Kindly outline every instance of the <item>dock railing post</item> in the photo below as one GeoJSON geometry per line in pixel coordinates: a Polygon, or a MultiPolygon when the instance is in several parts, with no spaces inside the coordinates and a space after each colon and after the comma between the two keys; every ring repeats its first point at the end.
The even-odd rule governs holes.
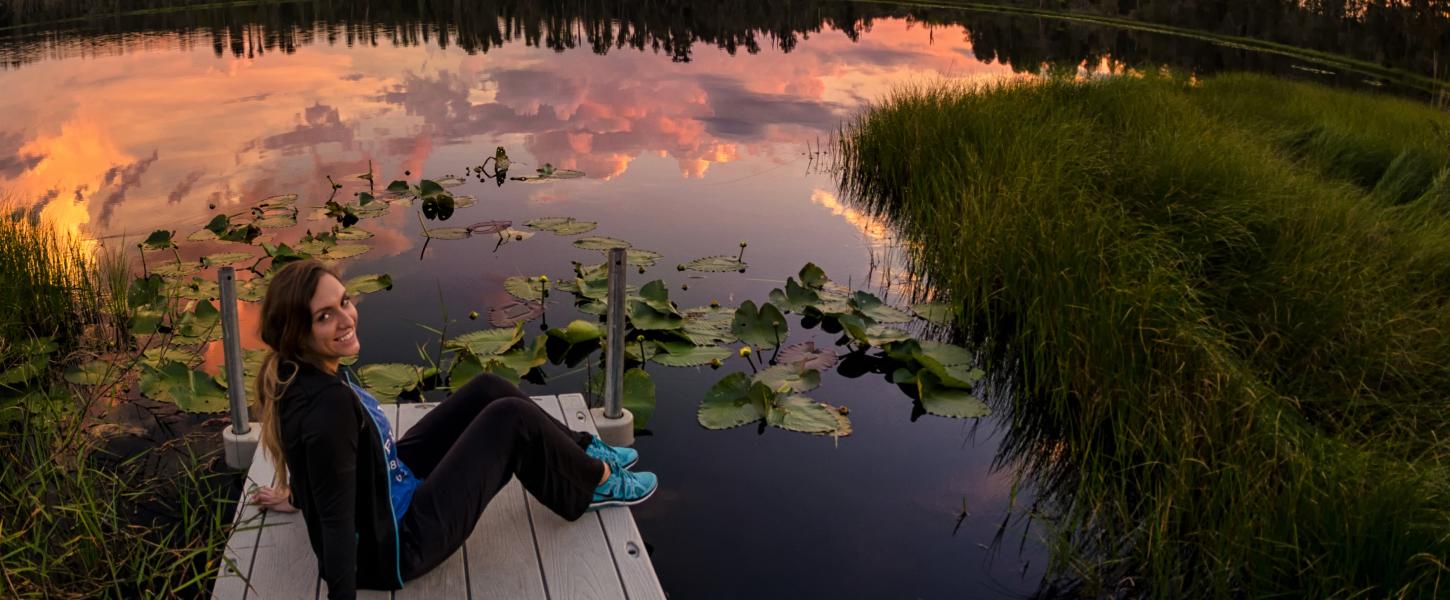
{"type": "Polygon", "coordinates": [[[245,392],[246,384],[244,373],[235,287],[235,271],[233,267],[227,266],[219,268],[218,277],[222,337],[232,426],[223,430],[225,458],[229,467],[235,469],[248,469],[260,437],[260,428],[250,421],[245,392]]]}
{"type": "Polygon", "coordinates": [[[600,438],[606,443],[616,446],[629,446],[633,444],[633,414],[622,407],[625,333],[625,299],[627,260],[626,251],[622,248],[611,248],[606,256],[608,273],[605,362],[604,406],[593,410],[600,438]]]}

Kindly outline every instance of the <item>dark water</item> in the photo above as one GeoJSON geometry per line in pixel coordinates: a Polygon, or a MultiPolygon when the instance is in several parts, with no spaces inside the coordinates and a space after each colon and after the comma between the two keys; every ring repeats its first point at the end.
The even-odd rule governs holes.
{"type": "MultiPolygon", "coordinates": [[[[681,307],[759,301],[807,262],[817,262],[834,280],[896,300],[912,282],[893,272],[892,232],[837,202],[835,181],[815,164],[817,149],[846,120],[899,85],[941,80],[992,81],[1050,70],[1083,75],[1167,65],[1203,73],[1245,69],[1423,96],[1423,91],[1380,76],[1190,39],[1028,17],[859,3],[740,3],[294,2],[80,21],[7,30],[0,45],[0,191],[100,243],[124,248],[155,228],[194,232],[217,212],[237,212],[272,194],[298,193],[307,207],[327,199],[327,180],[376,168],[379,180],[464,173],[503,145],[522,175],[545,163],[586,172],[582,179],[539,184],[470,182],[452,191],[478,197],[447,224],[566,215],[601,224],[591,235],[615,236],[666,257],[632,282],[664,279],[681,307]],[[700,275],[676,271],[673,265],[704,256],[735,253],[746,239],[748,272],[700,275]]],[[[849,407],[855,434],[838,440],[752,427],[709,432],[695,422],[696,407],[711,384],[746,364],[733,358],[720,370],[650,366],[660,406],[637,447],[664,487],[635,513],[665,589],[675,598],[980,598],[1029,595],[1038,589],[1048,559],[1027,519],[1031,482],[1015,489],[1011,469],[993,469],[1001,425],[993,418],[965,421],[915,415],[910,399],[878,373],[852,378],[829,372],[811,398],[849,407]]],[[[399,208],[359,226],[375,233],[369,253],[342,263],[348,274],[390,273],[396,286],[361,301],[362,362],[422,362],[438,339],[422,327],[448,325],[450,335],[486,326],[464,316],[508,301],[501,282],[510,275],[570,276],[570,261],[598,262],[601,256],[548,233],[497,248],[488,237],[424,243],[414,208],[399,208]]],[[[525,386],[533,394],[583,391],[586,372],[550,365],[546,384],[525,386]]],[[[791,340],[830,345],[836,337],[792,322],[791,340]]],[[[588,317],[557,301],[546,316],[552,326],[588,317]]],[[[326,223],[306,221],[268,236],[287,243],[326,223]]],[[[180,252],[188,258],[239,247],[186,241],[180,252]]],[[[1423,43],[1400,51],[1406,68],[1419,68],[1423,43]]],[[[258,306],[242,305],[244,324],[254,322],[258,306]]],[[[262,347],[248,326],[244,346],[262,347]]],[[[363,188],[352,178],[343,194],[363,188]]],[[[207,350],[212,369],[221,351],[207,350]]]]}

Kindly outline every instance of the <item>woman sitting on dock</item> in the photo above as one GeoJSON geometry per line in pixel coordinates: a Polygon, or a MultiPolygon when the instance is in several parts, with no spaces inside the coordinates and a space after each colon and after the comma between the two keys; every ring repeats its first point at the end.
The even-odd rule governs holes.
{"type": "Polygon", "coordinates": [[[478,375],[428,412],[397,441],[378,403],[339,361],[360,351],[357,335],[358,311],[338,275],[319,261],[307,260],[286,265],[274,276],[262,305],[261,339],[271,348],[256,380],[262,423],[261,441],[276,465],[275,487],[264,487],[250,500],[277,511],[301,510],[329,598],[353,598],[357,588],[394,590],[443,562],[463,545],[491,498],[514,476],[542,504],[571,522],[596,507],[638,504],[658,487],[653,473],[628,471],[639,455],[632,449],[609,446],[590,434],[571,431],[508,382],[490,374],[478,375]]]}

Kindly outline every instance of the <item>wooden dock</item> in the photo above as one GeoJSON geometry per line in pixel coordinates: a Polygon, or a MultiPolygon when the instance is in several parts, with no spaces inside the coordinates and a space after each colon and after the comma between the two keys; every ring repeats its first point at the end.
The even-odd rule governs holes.
{"type": "MultiPolygon", "coordinates": [[[[509,600],[641,600],[665,597],[630,510],[621,506],[588,513],[574,523],[565,521],[537,502],[514,478],[489,504],[463,548],[435,569],[394,592],[359,589],[358,597],[378,600],[481,598],[509,600]]],[[[212,596],[214,600],[271,600],[327,598],[326,585],[320,579],[301,514],[260,511],[256,505],[241,503],[212,596]]],[[[580,394],[533,397],[549,413],[575,430],[596,432],[593,418],[580,394]]],[[[383,405],[400,438],[434,403],[383,405]]],[[[249,469],[247,485],[271,485],[274,469],[260,445],[249,469]]]]}

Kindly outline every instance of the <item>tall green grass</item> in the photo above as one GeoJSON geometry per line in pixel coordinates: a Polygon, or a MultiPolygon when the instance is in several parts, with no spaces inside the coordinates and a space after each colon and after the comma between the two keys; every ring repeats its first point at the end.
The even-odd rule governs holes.
{"type": "Polygon", "coordinates": [[[959,304],[961,322],[1015,373],[1016,392],[1002,409],[1011,427],[1002,459],[1020,465],[1056,509],[1055,565],[1098,589],[1163,597],[1438,597],[1450,592],[1450,234],[1444,114],[1422,105],[1249,76],[1226,76],[1199,82],[1154,77],[913,88],[899,92],[844,128],[840,145],[841,189],[859,208],[888,220],[912,243],[912,268],[959,304]]]}
{"type": "Polygon", "coordinates": [[[0,356],[0,566],[0,598],[139,598],[202,596],[218,568],[215,563],[228,538],[227,517],[210,465],[216,456],[195,456],[185,440],[170,440],[153,450],[118,459],[104,451],[103,435],[95,435],[107,425],[93,410],[104,400],[119,401],[135,382],[129,374],[136,362],[125,325],[131,312],[126,299],[132,276],[126,256],[61,235],[33,212],[0,205],[0,356]],[[64,368],[99,354],[121,357],[117,366],[99,386],[71,386],[62,377],[64,368]],[[164,523],[143,523],[136,512],[143,508],[165,514],[164,523]],[[158,474],[147,465],[159,460],[173,461],[177,467],[158,474]],[[49,367],[16,373],[38,359],[49,367]]]}

